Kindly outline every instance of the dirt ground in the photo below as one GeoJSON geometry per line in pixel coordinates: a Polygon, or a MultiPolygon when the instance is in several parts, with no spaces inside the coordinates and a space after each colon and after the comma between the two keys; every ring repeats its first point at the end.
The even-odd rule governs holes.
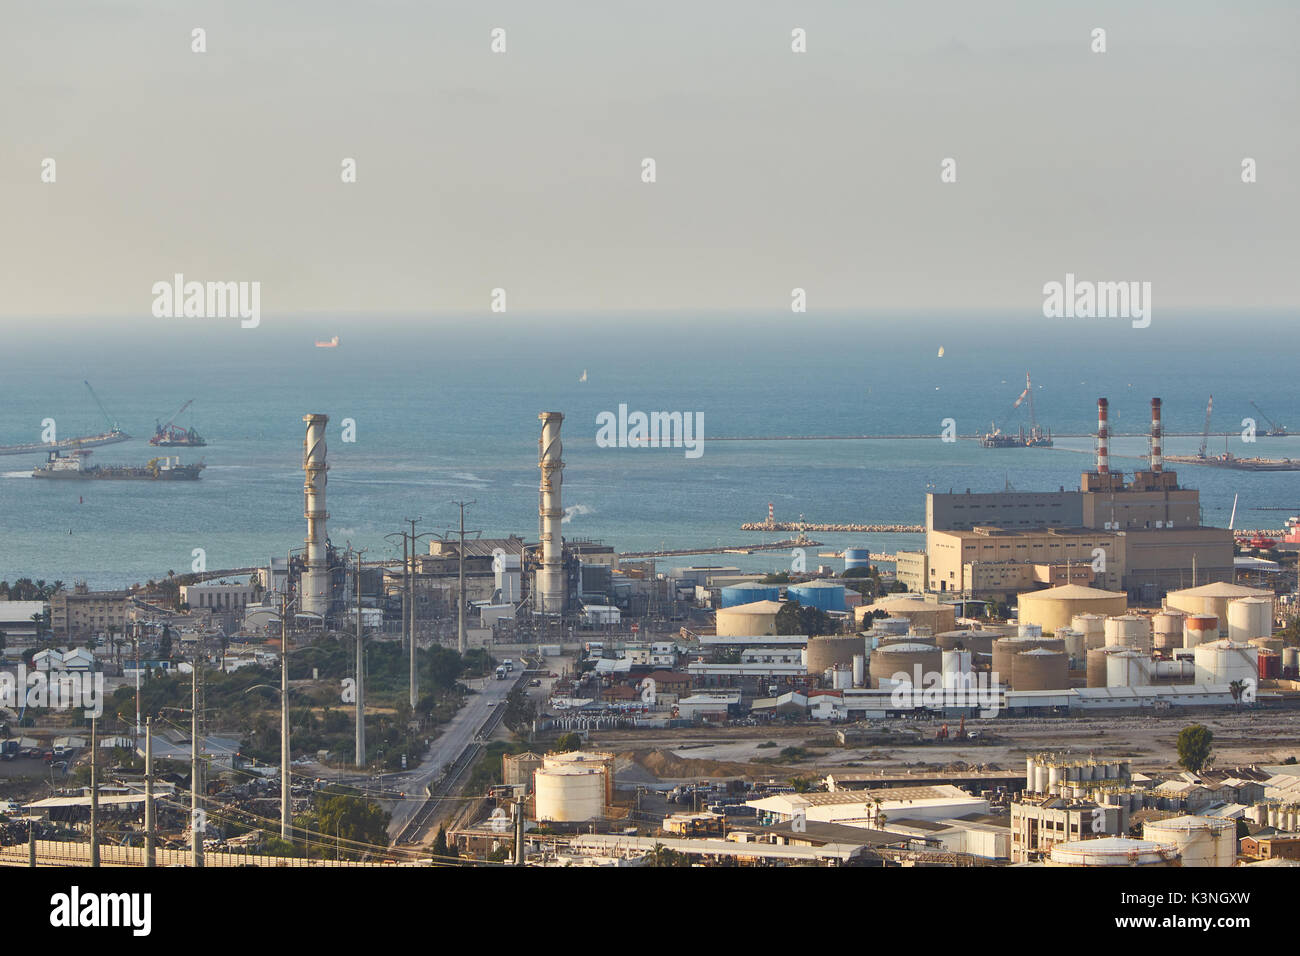
{"type": "Polygon", "coordinates": [[[679,780],[742,776],[754,779],[822,774],[837,769],[943,768],[957,764],[1007,770],[1022,768],[1026,756],[1040,752],[1132,758],[1134,770],[1158,773],[1177,769],[1177,735],[1182,728],[1199,722],[1213,731],[1213,766],[1224,768],[1284,762],[1289,756],[1300,760],[1300,711],[1222,711],[1195,715],[1086,717],[981,720],[967,721],[966,730],[980,734],[975,741],[956,742],[954,722],[949,722],[950,739],[938,742],[934,737],[944,721],[897,720],[829,726],[811,724],[679,729],[672,731],[609,730],[592,732],[588,747],[618,753],[617,772],[621,780],[679,780]],[[841,746],[834,736],[837,729],[869,734],[863,743],[841,746]],[[784,748],[803,748],[805,755],[781,754],[784,748]]]}

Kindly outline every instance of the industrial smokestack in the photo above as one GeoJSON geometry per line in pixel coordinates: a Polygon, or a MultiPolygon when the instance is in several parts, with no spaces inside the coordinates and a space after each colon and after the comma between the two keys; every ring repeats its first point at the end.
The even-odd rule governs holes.
{"type": "Polygon", "coordinates": [[[1150,467],[1153,473],[1161,473],[1163,464],[1161,443],[1162,429],[1162,401],[1159,397],[1151,398],[1151,434],[1150,467]]]}
{"type": "Polygon", "coordinates": [[[327,549],[327,530],[326,491],[327,475],[325,429],[329,419],[325,414],[307,414],[302,419],[307,425],[303,459],[305,507],[304,516],[307,520],[306,554],[306,569],[301,577],[300,596],[300,610],[325,617],[329,609],[330,589],[327,549]]]}
{"type": "Polygon", "coordinates": [[[563,464],[560,432],[563,415],[558,412],[543,412],[538,415],[543,427],[539,441],[539,466],[540,472],[539,505],[540,538],[542,549],[542,565],[536,576],[535,607],[543,613],[562,614],[565,607],[566,587],[563,565],[561,524],[563,516],[561,493],[563,464]]]}
{"type": "Polygon", "coordinates": [[[1100,475],[1109,473],[1108,452],[1108,400],[1104,397],[1098,399],[1098,415],[1097,454],[1097,471],[1100,475]]]}

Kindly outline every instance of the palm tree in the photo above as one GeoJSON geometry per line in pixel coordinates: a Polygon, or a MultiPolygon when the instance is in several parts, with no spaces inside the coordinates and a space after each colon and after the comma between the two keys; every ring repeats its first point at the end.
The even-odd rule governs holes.
{"type": "Polygon", "coordinates": [[[1231,682],[1229,686],[1230,692],[1235,703],[1240,707],[1246,686],[1245,682],[1239,679],[1231,682]]]}

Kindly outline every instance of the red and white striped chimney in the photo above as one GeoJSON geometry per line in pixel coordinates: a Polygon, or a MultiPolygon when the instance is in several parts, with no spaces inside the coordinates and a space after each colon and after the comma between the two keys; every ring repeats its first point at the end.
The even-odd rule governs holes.
{"type": "Polygon", "coordinates": [[[1104,397],[1098,399],[1097,467],[1097,473],[1106,475],[1109,471],[1108,438],[1108,400],[1104,397]]]}
{"type": "Polygon", "coordinates": [[[768,515],[767,522],[769,526],[774,524],[774,506],[772,502],[768,502],[768,515]]]}
{"type": "Polygon", "coordinates": [[[1160,398],[1156,397],[1151,399],[1151,435],[1150,468],[1153,473],[1161,473],[1163,464],[1161,443],[1162,429],[1162,402],[1160,398]]]}

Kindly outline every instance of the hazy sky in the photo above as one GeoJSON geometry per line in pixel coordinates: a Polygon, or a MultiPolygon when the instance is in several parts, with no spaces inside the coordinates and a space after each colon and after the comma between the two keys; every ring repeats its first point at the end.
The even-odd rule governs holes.
{"type": "Polygon", "coordinates": [[[1250,3],[833,2],[552,0],[450,3],[336,0],[141,0],[137,2],[5,0],[0,35],[0,323],[38,315],[148,315],[153,282],[171,278],[261,281],[263,322],[288,311],[487,313],[491,288],[505,287],[511,313],[787,307],[792,286],[807,288],[810,309],[962,307],[1038,309],[1044,283],[1064,276],[1151,281],[1155,307],[1294,307],[1300,247],[1300,2],[1250,3]],[[939,162],[956,158],[958,182],[940,184],[939,162]],[[357,159],[358,183],[340,183],[342,158],[357,159]],[[1241,183],[1242,157],[1258,161],[1258,183],[1241,183]],[[207,53],[190,52],[192,27],[207,29],[207,53]],[[790,52],[793,27],[807,29],[808,53],[790,52]],[[507,53],[489,51],[491,28],[506,29],[507,53]],[[57,183],[40,183],[43,158],[57,160],[57,183]],[[658,182],[641,183],[642,158],[656,159],[658,182]],[[1092,28],[1107,30],[1107,53],[1090,51],[1092,28]]]}

